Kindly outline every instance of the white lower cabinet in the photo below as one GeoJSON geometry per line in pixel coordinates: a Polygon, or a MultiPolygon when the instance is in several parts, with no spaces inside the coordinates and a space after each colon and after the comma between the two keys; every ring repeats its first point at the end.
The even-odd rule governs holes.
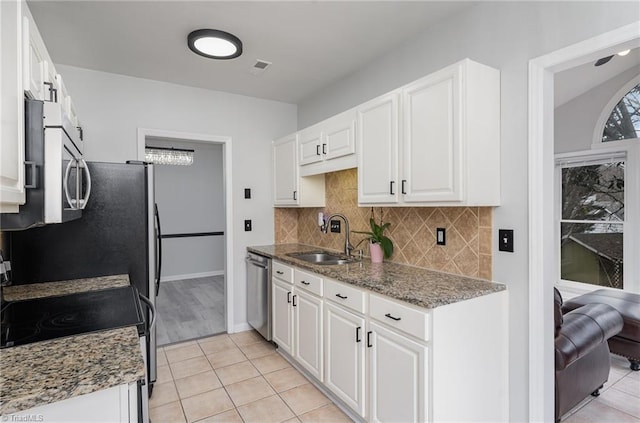
{"type": "Polygon", "coordinates": [[[288,266],[274,261],[273,296],[273,338],[283,352],[326,388],[360,420],[373,422],[508,421],[508,391],[507,292],[503,291],[431,309],[422,308],[288,266]],[[471,351],[478,366],[461,366],[468,358],[471,351]]]}
{"type": "Polygon", "coordinates": [[[365,357],[365,319],[355,314],[345,310],[327,301],[325,305],[325,357],[325,384],[331,391],[361,416],[364,417],[366,412],[365,357]]]}
{"type": "Polygon", "coordinates": [[[138,421],[138,391],[137,382],[118,386],[71,398],[57,402],[2,416],[2,421],[38,421],[56,423],[132,423],[138,421]]]}
{"type": "Polygon", "coordinates": [[[419,422],[427,420],[427,347],[371,321],[367,335],[367,346],[370,351],[369,358],[370,415],[369,421],[376,422],[419,422]]]}
{"type": "Polygon", "coordinates": [[[323,347],[322,314],[322,299],[311,294],[305,292],[301,289],[293,288],[295,289],[292,300],[294,319],[293,328],[294,326],[294,358],[319,381],[323,381],[323,347]]]}
{"type": "Polygon", "coordinates": [[[293,286],[289,283],[273,278],[272,289],[273,312],[272,325],[272,337],[277,346],[289,355],[293,355],[293,344],[292,340],[293,334],[293,317],[291,305],[292,304],[293,286]]]}

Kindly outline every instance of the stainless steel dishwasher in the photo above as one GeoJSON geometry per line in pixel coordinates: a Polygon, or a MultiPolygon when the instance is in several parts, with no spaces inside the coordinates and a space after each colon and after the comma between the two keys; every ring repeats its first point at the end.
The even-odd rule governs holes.
{"type": "Polygon", "coordinates": [[[272,308],[271,291],[271,259],[254,253],[248,252],[245,259],[247,267],[246,269],[247,277],[247,311],[248,323],[262,335],[267,340],[271,341],[271,312],[272,308]]]}

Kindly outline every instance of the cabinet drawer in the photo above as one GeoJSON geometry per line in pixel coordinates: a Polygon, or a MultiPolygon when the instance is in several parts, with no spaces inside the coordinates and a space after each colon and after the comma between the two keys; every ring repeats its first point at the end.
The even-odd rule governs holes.
{"type": "Polygon", "coordinates": [[[305,272],[300,270],[296,268],[294,271],[294,281],[295,285],[300,287],[306,290],[319,296],[322,296],[322,284],[323,280],[320,276],[305,272]]]}
{"type": "Polygon", "coordinates": [[[272,261],[272,276],[281,280],[289,283],[293,283],[293,268],[289,266],[276,261],[272,261]]]}
{"type": "Polygon", "coordinates": [[[330,279],[324,279],[324,294],[325,298],[358,312],[364,314],[366,310],[366,292],[354,287],[346,285],[330,279]]]}
{"type": "Polygon", "coordinates": [[[429,340],[429,311],[421,311],[388,299],[372,294],[369,297],[369,313],[370,317],[423,340],[429,340]]]}

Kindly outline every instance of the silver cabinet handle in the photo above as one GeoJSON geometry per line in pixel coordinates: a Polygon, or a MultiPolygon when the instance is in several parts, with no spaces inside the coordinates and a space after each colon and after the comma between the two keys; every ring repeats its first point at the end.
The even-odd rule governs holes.
{"type": "Polygon", "coordinates": [[[81,205],[80,207],[81,209],[85,209],[91,194],[91,190],[92,184],[90,172],[88,168],[88,166],[85,160],[83,159],[79,159],[82,163],[84,171],[86,175],[87,181],[87,187],[86,192],[84,198],[80,201],[81,205]]]}
{"type": "Polygon", "coordinates": [[[72,209],[76,209],[76,206],[72,200],[69,193],[68,186],[69,175],[70,175],[72,164],[77,160],[73,159],[71,160],[70,160],[66,168],[64,177],[63,182],[63,188],[65,195],[66,198],[70,208],[72,209]]]}

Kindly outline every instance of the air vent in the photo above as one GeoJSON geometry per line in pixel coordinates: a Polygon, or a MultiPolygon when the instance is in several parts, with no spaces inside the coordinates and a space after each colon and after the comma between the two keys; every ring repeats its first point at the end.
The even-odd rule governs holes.
{"type": "Polygon", "coordinates": [[[251,74],[256,75],[256,76],[261,74],[273,63],[259,59],[257,59],[251,70],[250,69],[251,74]]]}

